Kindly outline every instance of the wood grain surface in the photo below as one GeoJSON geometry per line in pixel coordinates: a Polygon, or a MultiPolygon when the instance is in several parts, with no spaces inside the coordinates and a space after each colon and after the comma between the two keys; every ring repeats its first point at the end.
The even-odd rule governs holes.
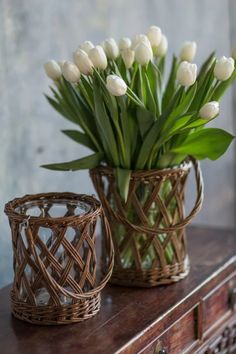
{"type": "Polygon", "coordinates": [[[176,284],[149,289],[129,288],[114,286],[109,286],[102,292],[102,308],[99,314],[94,318],[79,324],[63,326],[42,327],[28,324],[11,317],[9,306],[9,286],[0,291],[0,354],[68,354],[80,354],[147,353],[155,353],[158,340],[165,346],[172,350],[167,352],[173,354],[182,353],[184,348],[189,348],[207,338],[217,329],[211,326],[216,323],[222,324],[221,317],[224,321],[232,315],[230,304],[226,299],[224,288],[229,290],[236,287],[236,255],[236,234],[232,231],[209,228],[195,228],[188,229],[189,250],[191,265],[190,275],[182,281],[176,284]],[[209,318],[207,321],[201,310],[205,305],[209,318]],[[215,302],[210,300],[215,297],[215,302]]]}
{"type": "MultiPolygon", "coordinates": [[[[4,203],[17,196],[35,193],[59,191],[67,191],[90,194],[94,193],[87,171],[64,173],[44,170],[38,167],[42,164],[76,159],[88,153],[88,151],[63,135],[59,130],[76,128],[58,115],[45,100],[42,92],[47,92],[50,81],[45,75],[42,67],[44,62],[52,58],[59,60],[72,58],[72,53],[82,41],[89,39],[95,43],[100,43],[103,39],[111,36],[117,39],[123,36],[133,37],[135,33],[145,33],[148,27],[153,24],[159,25],[168,38],[169,46],[168,66],[174,51],[177,55],[183,40],[196,40],[198,44],[196,63],[200,64],[207,54],[216,49],[218,56],[230,55],[232,46],[236,41],[236,4],[235,0],[155,0],[119,0],[115,1],[105,0],[71,0],[65,1],[49,0],[0,0],[0,139],[1,143],[0,162],[0,287],[10,282],[11,276],[11,242],[7,219],[3,214],[4,203]]],[[[205,183],[205,199],[203,209],[195,223],[223,227],[233,227],[235,223],[235,170],[235,144],[222,159],[216,162],[206,161],[202,164],[205,183]]],[[[235,117],[236,101],[235,89],[232,89],[221,102],[221,115],[213,124],[224,128],[232,132],[236,133],[236,121],[235,117]]],[[[193,204],[193,188],[189,189],[189,207],[193,204]]]]}

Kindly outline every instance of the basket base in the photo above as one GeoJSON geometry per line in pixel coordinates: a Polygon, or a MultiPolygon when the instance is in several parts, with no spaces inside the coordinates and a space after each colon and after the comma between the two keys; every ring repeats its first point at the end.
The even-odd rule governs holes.
{"type": "Polygon", "coordinates": [[[133,287],[153,287],[162,285],[166,285],[177,282],[185,278],[189,274],[190,268],[189,259],[187,256],[184,261],[173,265],[169,265],[164,268],[156,268],[144,270],[142,269],[139,270],[135,269],[127,269],[114,267],[113,271],[112,276],[109,281],[109,283],[122,286],[133,287]]]}
{"type": "Polygon", "coordinates": [[[100,308],[101,301],[100,292],[92,297],[85,300],[79,300],[75,303],[70,305],[62,306],[49,305],[47,306],[33,306],[17,299],[13,292],[11,292],[11,308],[13,316],[21,320],[28,322],[32,324],[43,325],[59,325],[70,324],[74,323],[81,322],[94,316],[99,312],[100,308]]]}

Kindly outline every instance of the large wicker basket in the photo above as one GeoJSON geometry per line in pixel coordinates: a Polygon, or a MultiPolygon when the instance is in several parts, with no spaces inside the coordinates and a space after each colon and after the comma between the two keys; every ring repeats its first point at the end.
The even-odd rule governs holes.
{"type": "MultiPolygon", "coordinates": [[[[90,171],[91,178],[105,211],[110,224],[115,251],[115,262],[112,276],[110,282],[116,284],[128,286],[150,287],[175,282],[185,277],[189,271],[189,261],[186,246],[185,228],[201,208],[203,197],[203,182],[199,163],[193,158],[178,167],[171,169],[140,171],[132,171],[127,201],[125,204],[119,194],[113,169],[105,166],[100,166],[90,171]],[[194,166],[197,186],[197,198],[193,209],[188,216],[185,216],[184,205],[184,194],[186,182],[192,165],[194,166]]],[[[106,259],[104,263],[106,268],[106,259]]]]}
{"type": "Polygon", "coordinates": [[[100,310],[100,292],[105,286],[111,275],[113,264],[113,249],[109,226],[100,203],[94,197],[70,193],[51,193],[47,194],[27,195],[22,198],[15,199],[6,204],[5,211],[8,216],[12,232],[12,240],[14,256],[14,280],[11,295],[11,302],[12,312],[15,317],[31,323],[43,325],[65,324],[82,321],[95,315],[100,310]],[[97,272],[96,227],[99,222],[103,224],[104,236],[104,242],[107,264],[106,274],[101,281],[97,272]]]}

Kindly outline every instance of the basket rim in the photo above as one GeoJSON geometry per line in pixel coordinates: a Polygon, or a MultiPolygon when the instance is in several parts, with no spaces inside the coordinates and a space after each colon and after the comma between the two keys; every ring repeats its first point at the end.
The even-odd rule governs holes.
{"type": "MultiPolygon", "coordinates": [[[[174,175],[179,174],[188,173],[190,170],[192,166],[192,161],[187,159],[180,164],[172,167],[169,167],[161,169],[157,169],[137,170],[131,170],[131,175],[130,179],[141,179],[158,178],[163,178],[174,175]]],[[[105,165],[99,165],[94,168],[90,169],[91,174],[92,173],[100,173],[104,175],[109,175],[114,177],[114,167],[109,166],[105,165]]]]}
{"type": "Polygon", "coordinates": [[[101,203],[93,196],[88,195],[84,194],[80,194],[69,192],[50,192],[48,193],[27,194],[23,196],[15,198],[5,204],[4,212],[9,218],[19,222],[35,223],[50,224],[71,224],[72,221],[77,223],[86,221],[89,218],[96,217],[101,214],[102,210],[101,203]],[[59,201],[64,199],[79,202],[83,202],[89,205],[90,209],[82,214],[69,216],[55,217],[52,216],[48,217],[36,216],[32,216],[20,213],[15,210],[18,207],[23,205],[28,202],[44,200],[55,200],[59,201]]]}

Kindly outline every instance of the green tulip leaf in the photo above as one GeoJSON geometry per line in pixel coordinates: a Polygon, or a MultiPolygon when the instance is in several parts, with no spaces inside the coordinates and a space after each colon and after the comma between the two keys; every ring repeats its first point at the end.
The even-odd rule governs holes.
{"type": "Polygon", "coordinates": [[[213,95],[212,100],[217,101],[219,101],[221,97],[222,97],[226,90],[233,82],[236,78],[236,69],[235,67],[234,71],[228,80],[227,80],[220,82],[215,90],[213,95]]]}
{"type": "Polygon", "coordinates": [[[227,132],[221,129],[215,128],[209,128],[197,131],[196,131],[188,136],[179,146],[174,146],[170,151],[172,152],[189,155],[192,155],[199,159],[203,159],[208,158],[212,160],[218,159],[227,149],[234,138],[234,136],[227,132]]]}
{"type": "Polygon", "coordinates": [[[146,109],[141,107],[138,107],[136,111],[137,113],[137,120],[139,128],[140,133],[142,138],[144,138],[146,134],[149,130],[155,121],[155,116],[150,112],[146,109]]]}
{"type": "Polygon", "coordinates": [[[57,163],[44,165],[40,166],[46,169],[60,171],[75,171],[83,169],[90,169],[95,167],[99,165],[99,163],[103,160],[104,156],[105,155],[101,152],[97,152],[97,153],[75,160],[69,162],[61,163],[57,163]]]}
{"type": "Polygon", "coordinates": [[[117,183],[118,190],[121,197],[124,201],[125,203],[127,200],[129,190],[129,186],[130,182],[131,171],[127,169],[116,168],[115,170],[115,174],[117,183]]]}
{"type": "Polygon", "coordinates": [[[87,135],[79,131],[75,130],[62,130],[62,133],[69,137],[71,139],[78,143],[83,145],[94,151],[98,151],[97,150],[93,143],[87,135]]]}

